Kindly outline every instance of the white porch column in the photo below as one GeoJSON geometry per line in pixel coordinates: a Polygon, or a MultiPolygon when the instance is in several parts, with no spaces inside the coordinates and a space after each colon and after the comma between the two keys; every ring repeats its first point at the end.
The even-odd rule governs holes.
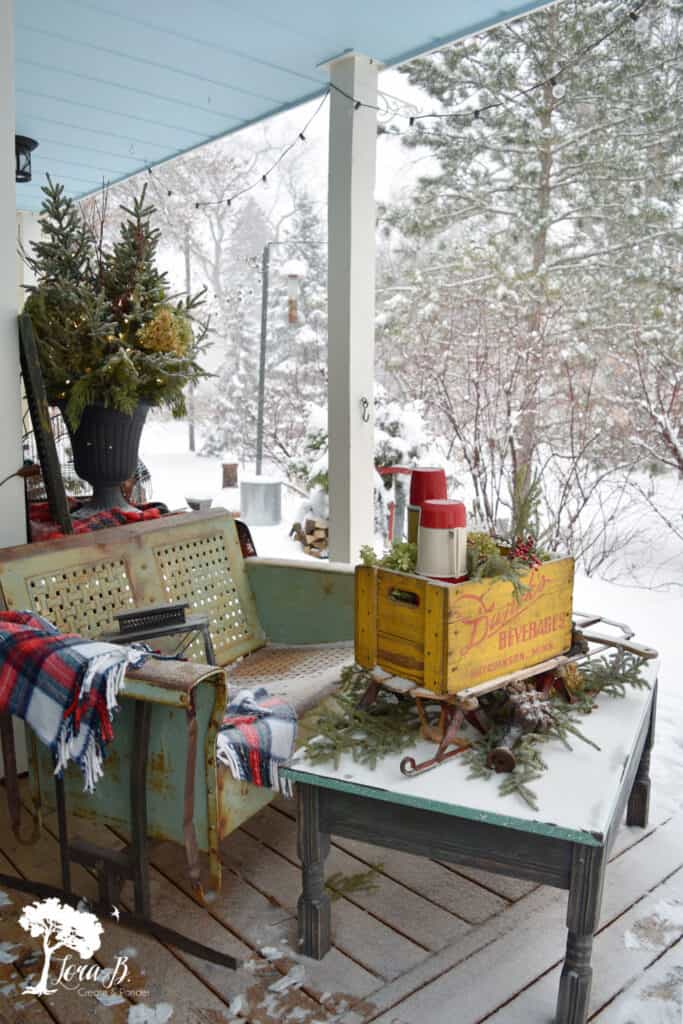
{"type": "MultiPolygon", "coordinates": [[[[15,184],[15,149],[14,144],[15,122],[14,74],[13,0],[0,0],[0,481],[17,470],[22,462],[18,337],[16,316],[17,312],[15,184]]],[[[25,542],[25,519],[23,482],[15,477],[0,487],[0,547],[25,542]]]]}
{"type": "Polygon", "coordinates": [[[377,103],[378,64],[366,56],[348,53],[328,63],[332,86],[330,97],[328,243],[328,406],[330,529],[330,560],[356,562],[360,546],[373,541],[374,420],[373,409],[375,286],[375,222],[376,110],[364,105],[356,109],[349,96],[373,106],[377,103]]]}

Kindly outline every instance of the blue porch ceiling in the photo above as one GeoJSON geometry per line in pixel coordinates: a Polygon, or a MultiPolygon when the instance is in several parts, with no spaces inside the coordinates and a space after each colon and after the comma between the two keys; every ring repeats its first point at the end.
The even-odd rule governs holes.
{"type": "Polygon", "coordinates": [[[33,159],[33,182],[17,185],[17,207],[37,211],[46,171],[77,198],[99,188],[104,180],[113,182],[323,93],[328,76],[318,65],[348,49],[365,53],[391,66],[546,3],[514,1],[504,8],[498,0],[348,0],[342,3],[325,0],[251,0],[84,0],[15,0],[16,132],[39,140],[33,159]]]}

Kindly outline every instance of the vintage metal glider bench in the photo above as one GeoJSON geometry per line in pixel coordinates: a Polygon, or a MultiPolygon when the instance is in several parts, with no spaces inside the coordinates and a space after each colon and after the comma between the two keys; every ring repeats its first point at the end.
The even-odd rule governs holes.
{"type": "MultiPolygon", "coordinates": [[[[148,837],[184,843],[194,883],[198,884],[198,850],[207,853],[211,888],[221,888],[220,842],[271,799],[272,792],[236,781],[216,759],[216,735],[225,709],[227,688],[262,685],[291,701],[300,717],[330,694],[343,666],[353,661],[354,576],[351,567],[242,557],[234,521],[223,509],[174,516],[50,541],[0,550],[0,597],[7,609],[34,609],[64,630],[96,638],[116,627],[115,615],[133,608],[187,601],[193,614],[207,615],[217,665],[206,666],[203,640],[198,637],[187,650],[188,662],[149,660],[142,668],[129,673],[103,775],[93,796],[83,793],[80,770],[66,771],[63,790],[69,811],[128,832],[134,854],[126,861],[109,858],[100,874],[100,896],[103,901],[114,895],[122,877],[133,877],[138,914],[149,916],[145,845],[148,837]]],[[[32,794],[36,808],[49,809],[60,804],[60,787],[55,792],[50,754],[30,737],[32,794]]],[[[84,843],[68,843],[64,807],[56,806],[63,827],[62,852],[83,863],[102,866],[101,851],[84,843]]],[[[68,857],[63,881],[68,890],[68,857]]]]}

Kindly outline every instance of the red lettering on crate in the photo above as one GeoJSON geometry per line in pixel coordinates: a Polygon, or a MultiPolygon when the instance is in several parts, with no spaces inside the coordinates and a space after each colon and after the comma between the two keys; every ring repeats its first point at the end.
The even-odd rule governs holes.
{"type": "Polygon", "coordinates": [[[548,616],[535,622],[535,630],[532,634],[529,626],[516,627],[512,629],[506,629],[510,624],[539,600],[551,582],[550,578],[539,571],[533,571],[530,576],[529,588],[518,601],[514,597],[504,605],[496,607],[494,603],[487,603],[484,597],[471,594],[462,594],[456,602],[455,609],[458,624],[469,629],[462,652],[463,655],[482,644],[491,637],[505,630],[506,642],[499,641],[501,647],[510,646],[543,634],[553,629],[552,623],[553,617],[562,620],[562,616],[548,616]]]}
{"type": "MultiPolygon", "coordinates": [[[[565,617],[558,614],[537,619],[531,623],[521,626],[502,630],[498,635],[499,646],[501,650],[514,647],[531,639],[564,629],[565,623],[565,617]]],[[[545,649],[548,645],[544,645],[541,649],[545,649]]]]}

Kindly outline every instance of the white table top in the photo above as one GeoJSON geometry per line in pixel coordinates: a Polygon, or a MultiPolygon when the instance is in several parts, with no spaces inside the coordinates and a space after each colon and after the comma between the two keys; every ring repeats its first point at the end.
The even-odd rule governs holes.
{"type": "MultiPolygon", "coordinates": [[[[375,769],[354,762],[349,754],[342,755],[337,770],[331,762],[317,765],[306,762],[305,749],[298,751],[286,772],[291,779],[352,793],[526,831],[536,832],[597,846],[607,834],[619,794],[620,783],[650,705],[652,690],[629,690],[625,697],[600,697],[598,709],[581,719],[580,730],[599,746],[600,751],[572,736],[572,751],[555,738],[543,744],[540,751],[549,768],[532,786],[539,807],[536,812],[516,794],[501,797],[498,790],[501,777],[492,773],[489,778],[468,778],[468,767],[456,757],[433,769],[413,777],[402,776],[399,766],[402,756],[411,755],[419,762],[435,755],[435,745],[421,739],[400,754],[386,756],[378,761],[375,769]]],[[[658,660],[652,660],[643,667],[643,674],[652,687],[657,677],[658,660]]]]}

